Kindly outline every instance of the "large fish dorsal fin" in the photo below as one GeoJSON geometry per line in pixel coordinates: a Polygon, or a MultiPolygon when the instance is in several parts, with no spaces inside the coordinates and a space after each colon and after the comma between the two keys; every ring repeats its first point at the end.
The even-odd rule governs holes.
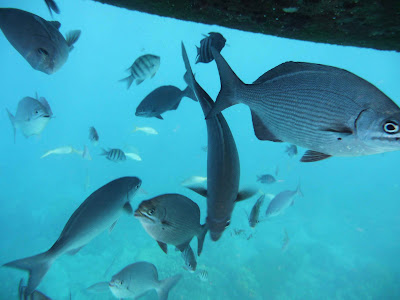
{"type": "Polygon", "coordinates": [[[275,142],[282,142],[282,141],[275,137],[276,136],[272,133],[270,131],[264,124],[258,116],[254,111],[251,111],[253,126],[256,137],[260,140],[267,140],[275,142]]]}
{"type": "Polygon", "coordinates": [[[163,252],[167,254],[168,251],[167,244],[159,241],[157,241],[158,245],[159,245],[163,252]]]}
{"type": "Polygon", "coordinates": [[[323,160],[328,158],[332,156],[327,154],[326,154],[311,150],[307,150],[303,156],[300,161],[303,162],[313,162],[323,160]]]}

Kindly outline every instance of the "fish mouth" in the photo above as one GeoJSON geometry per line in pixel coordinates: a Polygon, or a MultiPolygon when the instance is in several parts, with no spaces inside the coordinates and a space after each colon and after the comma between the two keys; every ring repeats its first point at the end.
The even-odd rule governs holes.
{"type": "Polygon", "coordinates": [[[210,236],[213,242],[214,241],[218,241],[222,235],[223,232],[210,231],[210,236]]]}
{"type": "Polygon", "coordinates": [[[152,222],[153,222],[155,221],[148,216],[138,209],[134,212],[134,217],[139,218],[145,218],[151,221],[152,222]]]}
{"type": "Polygon", "coordinates": [[[110,282],[109,283],[109,287],[114,287],[116,285],[114,283],[110,282]]]}
{"type": "Polygon", "coordinates": [[[146,113],[147,112],[141,111],[138,112],[138,111],[134,114],[137,116],[144,116],[146,113]]]}

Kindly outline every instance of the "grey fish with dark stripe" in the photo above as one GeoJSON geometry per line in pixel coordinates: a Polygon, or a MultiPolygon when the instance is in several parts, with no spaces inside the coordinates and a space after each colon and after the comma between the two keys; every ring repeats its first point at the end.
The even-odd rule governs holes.
{"type": "Polygon", "coordinates": [[[400,109],[395,103],[376,87],[365,80],[346,70],[324,65],[301,62],[286,62],[268,71],[252,84],[244,84],[233,71],[218,51],[213,50],[221,80],[221,89],[214,107],[206,118],[211,118],[226,108],[242,102],[250,107],[254,131],[258,139],[279,142],[286,142],[309,149],[302,158],[302,162],[311,162],[321,160],[333,156],[359,156],[400,150],[400,109]]]}
{"type": "MultiPolygon", "coordinates": [[[[254,191],[243,191],[239,193],[240,169],[239,157],[234,139],[229,127],[225,119],[222,114],[218,114],[214,117],[206,120],[208,140],[207,163],[207,189],[200,187],[188,187],[192,190],[207,198],[207,217],[206,222],[209,228],[211,239],[216,242],[219,239],[226,228],[230,225],[232,213],[236,202],[248,198],[254,194],[254,191]]],[[[214,103],[210,97],[195,80],[183,43],[182,45],[182,54],[188,76],[186,78],[190,87],[192,88],[201,106],[205,116],[209,113],[214,103]]]]}
{"type": "Polygon", "coordinates": [[[162,250],[167,254],[167,244],[176,246],[181,252],[185,250],[194,236],[197,236],[198,242],[198,256],[202,251],[204,239],[207,232],[207,225],[200,225],[200,210],[197,204],[190,199],[180,194],[164,194],[148,200],[142,201],[134,215],[141,223],[146,232],[154,239],[155,239],[162,250]]]}
{"type": "Polygon", "coordinates": [[[124,152],[120,149],[114,148],[116,149],[111,149],[107,151],[108,150],[102,149],[102,151],[103,151],[101,155],[105,155],[108,160],[115,162],[125,161],[126,160],[126,156],[124,152]]]}
{"type": "Polygon", "coordinates": [[[299,195],[303,196],[299,185],[295,191],[292,191],[288,190],[278,193],[270,202],[266,211],[266,214],[268,218],[280,215],[281,214],[289,207],[293,205],[295,197],[299,195]]]}
{"type": "Polygon", "coordinates": [[[264,202],[265,194],[263,194],[258,198],[256,202],[252,208],[251,212],[249,216],[249,221],[250,227],[254,228],[259,222],[259,215],[260,209],[264,202]]]}
{"type": "Polygon", "coordinates": [[[61,24],[56,21],[47,21],[36,15],[22,10],[11,8],[0,8],[0,27],[7,39],[11,44],[25,59],[34,69],[48,74],[52,74],[59,70],[65,63],[69,56],[69,52],[74,48],[73,46],[80,37],[81,31],[77,30],[70,31],[65,38],[59,31],[61,24]]]}
{"type": "Polygon", "coordinates": [[[196,270],[197,264],[196,258],[194,253],[190,245],[189,245],[182,251],[181,255],[185,263],[185,269],[192,273],[196,270]]]}
{"type": "Polygon", "coordinates": [[[128,70],[132,74],[126,78],[119,80],[122,81],[127,82],[127,88],[128,90],[135,79],[136,81],[136,85],[140,84],[145,80],[149,78],[153,78],[157,72],[159,68],[160,64],[160,57],[155,55],[149,54],[138,57],[128,70]]]}
{"type": "Polygon", "coordinates": [[[136,177],[123,177],[114,180],[106,184],[94,192],[77,208],[69,219],[57,240],[49,250],[40,254],[26,258],[13,261],[3,265],[23,270],[29,271],[29,278],[25,292],[26,297],[32,294],[52,265],[57,258],[66,253],[72,255],[76,254],[79,250],[108,228],[113,228],[125,209],[129,214],[133,212],[130,203],[137,191],[141,185],[141,180],[136,177]]]}
{"type": "Polygon", "coordinates": [[[24,283],[23,279],[21,279],[19,284],[18,293],[18,299],[21,300],[50,300],[52,299],[41,292],[36,290],[32,292],[33,293],[26,297],[25,298],[25,293],[26,287],[24,284],[24,283]]]}
{"type": "Polygon", "coordinates": [[[226,40],[222,35],[222,34],[215,32],[210,32],[208,36],[204,34],[205,38],[200,41],[200,47],[196,46],[197,50],[196,64],[200,62],[204,63],[208,63],[214,60],[213,53],[212,55],[211,47],[213,47],[219,52],[222,50],[225,45],[226,41],[226,40]]]}
{"type": "Polygon", "coordinates": [[[197,101],[190,87],[186,87],[183,91],[176,87],[168,85],[169,86],[162,86],[156,89],[144,98],[138,106],[135,114],[136,116],[149,118],[154,117],[159,119],[163,119],[162,114],[168,111],[172,110],[176,110],[181,102],[182,98],[187,97],[195,101],[197,101]]]}

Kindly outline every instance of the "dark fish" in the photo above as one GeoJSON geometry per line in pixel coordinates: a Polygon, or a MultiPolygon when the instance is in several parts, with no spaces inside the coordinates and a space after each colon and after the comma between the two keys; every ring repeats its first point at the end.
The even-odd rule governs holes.
{"type": "Polygon", "coordinates": [[[159,119],[163,119],[162,114],[168,111],[177,109],[183,97],[188,97],[193,100],[197,101],[194,96],[192,90],[188,87],[182,91],[178,88],[174,86],[161,86],[153,91],[143,99],[141,103],[137,107],[135,115],[137,116],[150,118],[151,117],[155,117],[159,119]]]}
{"type": "Polygon", "coordinates": [[[259,215],[260,209],[264,202],[265,195],[264,194],[260,196],[254,205],[251,211],[249,218],[249,223],[252,228],[254,228],[259,222],[259,215]]]}
{"type": "Polygon", "coordinates": [[[26,285],[25,287],[24,284],[23,279],[21,279],[19,284],[18,293],[18,299],[21,300],[50,300],[52,299],[39,291],[36,290],[32,292],[33,293],[26,297],[25,296],[26,285]]]}
{"type": "Polygon", "coordinates": [[[264,184],[272,184],[276,182],[277,181],[273,175],[267,174],[263,174],[265,175],[261,175],[257,176],[257,182],[260,182],[264,184]]]}
{"type": "Polygon", "coordinates": [[[297,146],[292,144],[292,145],[287,146],[285,152],[289,155],[287,156],[292,157],[298,154],[298,151],[297,146]]]}
{"type": "Polygon", "coordinates": [[[16,136],[16,129],[20,130],[26,138],[33,135],[39,135],[44,129],[47,125],[51,118],[53,114],[51,109],[46,99],[42,96],[40,99],[36,99],[29,97],[25,97],[18,103],[18,107],[15,116],[13,115],[7,110],[8,115],[13,127],[14,131],[14,143],[16,136]]]}
{"type": "Polygon", "coordinates": [[[93,144],[97,145],[97,144],[99,140],[99,136],[96,129],[93,126],[89,128],[89,139],[93,144]]]}
{"type": "Polygon", "coordinates": [[[58,6],[54,0],[45,0],[45,2],[49,10],[51,16],[54,16],[52,15],[52,11],[53,11],[58,14],[60,14],[60,10],[59,10],[58,6]]]}
{"type": "Polygon", "coordinates": [[[129,89],[134,80],[136,80],[136,84],[138,85],[148,78],[153,78],[158,70],[160,65],[160,57],[153,55],[149,54],[138,57],[132,65],[128,70],[131,74],[131,75],[119,81],[127,81],[127,88],[129,89]]]}
{"type": "Polygon", "coordinates": [[[123,177],[112,181],[103,186],[91,194],[75,211],[69,219],[58,239],[49,250],[43,253],[30,257],[13,261],[3,265],[19,269],[29,271],[29,278],[28,285],[25,291],[26,296],[32,294],[55,260],[62,255],[67,253],[72,255],[76,253],[98,235],[108,228],[113,227],[124,210],[132,214],[132,209],[130,202],[141,185],[141,180],[136,177],[123,177]]]}
{"type": "Polygon", "coordinates": [[[11,44],[28,62],[34,69],[49,74],[53,74],[61,68],[67,60],[70,52],[73,48],[73,44],[80,38],[81,30],[70,31],[65,37],[58,31],[61,25],[58,21],[47,21],[36,15],[22,10],[11,8],[0,8],[0,27],[7,39],[11,44]]]}
{"type": "Polygon", "coordinates": [[[118,149],[112,149],[108,150],[102,149],[103,153],[101,155],[107,156],[106,157],[107,159],[114,162],[124,161],[126,160],[126,156],[124,152],[122,150],[118,149]]]}
{"type": "MultiPolygon", "coordinates": [[[[251,197],[255,192],[249,191],[239,193],[240,167],[238,154],[235,142],[229,127],[225,119],[221,113],[212,118],[206,120],[208,136],[207,169],[207,189],[196,187],[188,187],[192,190],[206,197],[207,197],[207,217],[206,222],[209,228],[212,241],[217,241],[221,236],[226,227],[230,225],[232,213],[236,202],[251,197]]],[[[184,77],[188,80],[188,85],[192,88],[202,108],[204,115],[207,115],[211,109],[214,102],[196,81],[192,72],[191,68],[184,45],[182,43],[182,53],[186,69],[188,76],[184,77]]]]}
{"type": "Polygon", "coordinates": [[[274,197],[269,204],[269,205],[266,212],[267,217],[272,217],[277,216],[283,213],[288,207],[293,205],[294,203],[294,198],[298,195],[303,196],[303,195],[300,189],[300,184],[295,191],[286,190],[286,191],[281,192],[274,197]]]}
{"type": "Polygon", "coordinates": [[[226,41],[226,39],[219,33],[214,32],[209,32],[209,36],[203,35],[206,37],[200,41],[200,48],[196,46],[197,50],[196,64],[200,62],[204,63],[208,63],[215,59],[211,51],[211,47],[214,47],[218,52],[222,52],[221,51],[225,45],[226,41]]]}
{"type": "Polygon", "coordinates": [[[200,255],[203,247],[204,238],[207,232],[207,226],[200,224],[200,210],[197,204],[185,196],[177,194],[164,194],[142,202],[135,212],[135,217],[138,218],[147,233],[154,239],[155,239],[163,251],[167,254],[167,244],[175,245],[181,251],[185,250],[194,236],[197,236],[198,242],[198,255],[200,255]]]}
{"type": "Polygon", "coordinates": [[[185,270],[186,268],[189,272],[193,272],[196,270],[197,264],[196,258],[194,253],[189,244],[182,252],[181,255],[184,260],[185,264],[185,270]]]}
{"type": "Polygon", "coordinates": [[[302,158],[302,162],[311,162],[321,160],[333,156],[360,156],[398,150],[400,149],[400,109],[393,101],[373,85],[361,78],[345,70],[334,67],[318,64],[298,62],[286,62],[274,68],[263,75],[252,84],[245,84],[238,78],[218,51],[213,50],[221,79],[221,89],[215,105],[206,118],[213,117],[226,108],[238,103],[243,103],[249,106],[251,111],[254,130],[258,139],[279,142],[287,142],[309,149],[302,158]]]}

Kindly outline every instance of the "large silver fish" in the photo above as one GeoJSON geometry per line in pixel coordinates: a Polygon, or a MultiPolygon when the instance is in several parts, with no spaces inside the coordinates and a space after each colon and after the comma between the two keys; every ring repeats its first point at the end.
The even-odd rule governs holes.
{"type": "Polygon", "coordinates": [[[123,177],[112,181],[103,186],[91,194],[75,211],[69,219],[57,240],[49,250],[40,254],[26,258],[13,261],[3,265],[19,269],[29,271],[29,279],[25,294],[28,296],[35,290],[55,260],[63,254],[68,253],[72,255],[76,253],[98,235],[108,228],[112,228],[115,224],[124,210],[130,213],[133,212],[130,202],[141,185],[141,180],[136,177],[123,177]]]}
{"type": "Polygon", "coordinates": [[[309,149],[300,161],[307,162],[317,161],[333,156],[358,156],[400,150],[400,109],[395,103],[377,88],[365,80],[345,70],[334,67],[318,64],[299,62],[286,62],[272,69],[263,75],[252,84],[245,84],[238,78],[218,51],[213,50],[214,55],[221,78],[221,90],[217,98],[215,105],[206,118],[212,117],[226,108],[238,103],[243,103],[249,106],[251,111],[254,130],[258,139],[279,142],[288,142],[309,149]]]}
{"type": "MultiPolygon", "coordinates": [[[[229,127],[225,119],[222,114],[218,114],[214,117],[206,120],[208,139],[207,164],[207,189],[196,187],[188,187],[192,190],[206,197],[207,197],[207,222],[212,240],[217,241],[221,236],[226,227],[230,225],[232,213],[236,202],[247,198],[251,196],[253,192],[239,192],[240,171],[239,158],[235,142],[229,127]]],[[[184,78],[188,79],[188,85],[192,88],[201,106],[205,116],[210,112],[214,102],[210,97],[195,80],[184,45],[182,43],[182,54],[188,76],[184,78]]]]}
{"type": "Polygon", "coordinates": [[[14,143],[16,136],[16,129],[20,130],[26,138],[33,135],[39,135],[44,129],[47,125],[51,118],[53,114],[51,109],[46,99],[42,97],[38,100],[30,97],[24,97],[18,104],[17,110],[15,116],[11,114],[7,108],[7,112],[13,127],[14,133],[14,143]]]}
{"type": "Polygon", "coordinates": [[[156,290],[159,300],[168,300],[168,294],[173,287],[177,284],[182,277],[181,273],[163,280],[158,280],[158,273],[156,268],[153,264],[146,262],[137,262],[127,266],[113,276],[111,282],[102,282],[95,284],[88,288],[88,290],[98,293],[104,292],[107,285],[115,297],[119,299],[138,299],[150,290],[156,290]]]}
{"type": "Polygon", "coordinates": [[[160,57],[155,55],[147,54],[148,55],[143,55],[136,59],[132,65],[128,70],[132,74],[126,78],[119,80],[128,82],[127,83],[128,90],[135,79],[137,85],[141,84],[145,79],[149,78],[153,78],[158,70],[160,65],[160,57]]]}
{"type": "Polygon", "coordinates": [[[167,244],[176,246],[181,252],[187,247],[194,236],[198,237],[198,255],[200,255],[202,250],[205,236],[207,232],[207,226],[200,224],[200,210],[197,204],[190,199],[180,194],[165,194],[143,201],[135,212],[135,216],[141,223],[143,227],[150,236],[155,239],[163,251],[167,254],[167,244]]]}
{"type": "Polygon", "coordinates": [[[73,48],[73,44],[77,41],[81,33],[80,30],[69,31],[65,39],[59,31],[61,24],[56,21],[47,21],[36,15],[22,10],[11,8],[0,8],[0,28],[3,32],[5,36],[11,44],[28,62],[36,70],[49,74],[53,74],[61,68],[67,60],[70,52],[73,48]]]}
{"type": "Polygon", "coordinates": [[[295,191],[292,191],[288,190],[278,193],[270,202],[266,211],[266,214],[268,218],[272,217],[277,216],[283,213],[288,207],[293,205],[295,197],[299,195],[303,197],[303,195],[300,189],[300,184],[295,191]]]}

